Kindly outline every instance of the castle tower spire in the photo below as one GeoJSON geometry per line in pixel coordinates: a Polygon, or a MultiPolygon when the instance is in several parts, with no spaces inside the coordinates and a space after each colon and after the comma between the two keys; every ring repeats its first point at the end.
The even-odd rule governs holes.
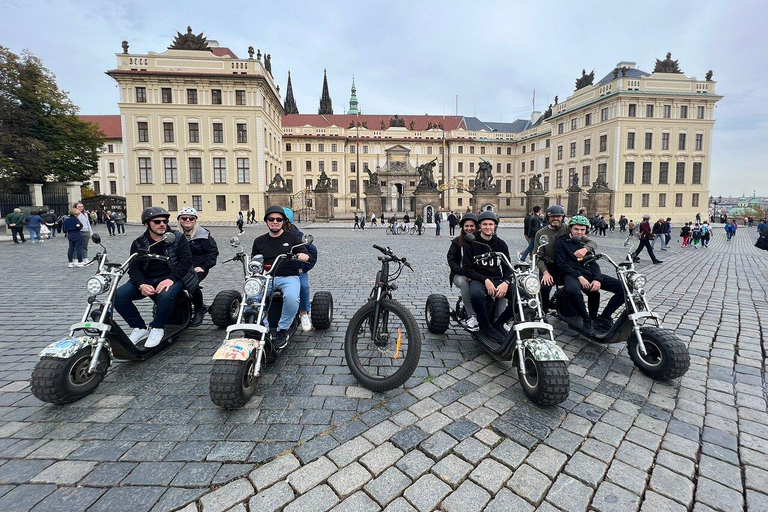
{"type": "Polygon", "coordinates": [[[328,71],[324,70],[324,76],[322,94],[319,105],[318,114],[323,115],[332,115],[333,113],[332,101],[330,97],[329,92],[327,80],[327,72],[328,71]]]}
{"type": "Polygon", "coordinates": [[[351,90],[351,96],[349,104],[349,108],[347,113],[352,115],[356,115],[360,113],[358,104],[358,100],[356,94],[356,90],[354,78],[353,74],[353,80],[351,90]]]}
{"type": "Polygon", "coordinates": [[[292,88],[291,76],[289,70],[288,75],[287,91],[284,105],[284,109],[286,114],[299,114],[295,101],[292,88]]]}

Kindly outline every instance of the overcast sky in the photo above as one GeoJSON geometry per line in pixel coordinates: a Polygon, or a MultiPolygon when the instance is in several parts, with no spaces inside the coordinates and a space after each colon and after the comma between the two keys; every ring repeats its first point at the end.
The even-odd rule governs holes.
{"type": "Polygon", "coordinates": [[[273,72],[284,94],[289,69],[300,113],[316,113],[321,92],[323,69],[327,69],[334,112],[341,114],[348,105],[353,72],[362,112],[374,114],[454,114],[457,94],[459,115],[476,116],[486,121],[509,121],[530,116],[533,89],[536,93],[536,109],[543,111],[557,94],[563,99],[573,92],[575,78],[594,69],[597,82],[621,60],[637,62],[640,69],[651,72],[656,59],[671,51],[686,76],[703,79],[707,70],[713,69],[717,93],[726,96],[717,104],[712,159],[711,194],[716,195],[768,195],[768,175],[765,171],[768,128],[768,47],[764,34],[768,25],[768,1],[655,1],[631,2],[580,1],[413,1],[363,2],[337,1],[205,1],[0,0],[0,44],[17,53],[27,49],[42,59],[84,114],[118,114],[116,85],[104,72],[115,67],[122,40],[129,40],[131,53],[163,52],[177,31],[185,32],[188,25],[245,58],[249,44],[272,56],[273,72]]]}

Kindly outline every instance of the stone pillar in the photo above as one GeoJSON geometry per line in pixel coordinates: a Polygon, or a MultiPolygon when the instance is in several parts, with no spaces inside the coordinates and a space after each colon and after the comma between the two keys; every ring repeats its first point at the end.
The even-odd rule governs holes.
{"type": "Polygon", "coordinates": [[[541,206],[542,210],[545,209],[545,193],[543,189],[536,188],[525,191],[526,197],[526,202],[525,213],[529,212],[533,206],[537,205],[541,206]]]}
{"type": "Polygon", "coordinates": [[[436,189],[428,189],[420,190],[418,189],[414,191],[415,203],[415,215],[422,215],[424,218],[424,222],[427,223],[427,218],[423,215],[425,215],[424,211],[426,207],[432,205],[434,214],[438,212],[440,208],[439,201],[440,192],[436,189]]]}
{"type": "Polygon", "coordinates": [[[582,207],[582,189],[577,185],[573,185],[567,189],[568,197],[566,212],[569,217],[577,214],[580,207],[582,207]]]}
{"type": "Polygon", "coordinates": [[[333,194],[330,188],[325,188],[315,187],[315,203],[316,215],[315,222],[328,222],[334,219],[333,194]]]}
{"type": "Polygon", "coordinates": [[[82,200],[82,196],[81,187],[83,184],[83,182],[74,181],[72,182],[67,182],[65,183],[69,206],[70,208],[77,202],[82,200]]]}
{"type": "Polygon", "coordinates": [[[43,185],[41,184],[30,184],[28,185],[30,193],[32,205],[36,207],[40,207],[44,206],[43,201],[42,189],[43,185]]]}
{"type": "Polygon", "coordinates": [[[473,203],[473,211],[478,212],[485,208],[485,206],[490,204],[495,212],[499,212],[499,192],[495,187],[482,189],[477,189],[472,192],[474,198],[473,203]]]}
{"type": "Polygon", "coordinates": [[[369,219],[372,212],[377,213],[377,217],[382,217],[384,212],[379,210],[382,208],[381,203],[381,199],[382,191],[380,185],[376,184],[377,185],[368,185],[365,189],[364,210],[369,219]]]}
{"type": "Polygon", "coordinates": [[[588,212],[592,215],[601,215],[608,218],[612,209],[612,204],[613,192],[607,188],[598,188],[594,186],[588,191],[588,212]]]}
{"type": "Polygon", "coordinates": [[[266,205],[267,209],[270,206],[275,205],[291,208],[291,194],[288,192],[266,192],[266,205]]]}

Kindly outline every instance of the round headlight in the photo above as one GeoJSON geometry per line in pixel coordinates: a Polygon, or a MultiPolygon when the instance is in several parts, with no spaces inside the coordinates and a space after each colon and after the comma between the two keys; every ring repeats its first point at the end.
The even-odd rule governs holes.
{"type": "Polygon", "coordinates": [[[539,293],[541,286],[539,280],[536,276],[532,275],[528,275],[520,279],[520,286],[528,293],[532,295],[539,293]]]}
{"type": "Polygon", "coordinates": [[[87,282],[87,290],[91,296],[95,296],[104,292],[106,289],[107,284],[105,279],[101,276],[92,276],[87,282]]]}
{"type": "Polygon", "coordinates": [[[636,274],[629,279],[631,283],[633,288],[637,290],[642,289],[646,286],[647,282],[647,278],[641,274],[636,274]]]}
{"type": "Polygon", "coordinates": [[[245,281],[244,289],[246,296],[257,296],[261,294],[264,287],[264,283],[262,279],[250,278],[245,281]]]}

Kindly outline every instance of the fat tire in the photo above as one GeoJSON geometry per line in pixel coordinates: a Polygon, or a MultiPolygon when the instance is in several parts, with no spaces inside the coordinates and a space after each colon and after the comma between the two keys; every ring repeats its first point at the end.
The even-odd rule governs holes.
{"type": "Polygon", "coordinates": [[[560,404],[567,399],[569,392],[569,374],[566,362],[562,361],[535,361],[530,352],[526,348],[526,364],[530,364],[532,360],[536,366],[538,381],[537,385],[534,387],[529,386],[526,381],[522,372],[522,364],[518,363],[517,368],[520,384],[527,397],[534,403],[540,406],[548,406],[560,404]]]}
{"type": "Polygon", "coordinates": [[[629,337],[628,342],[628,349],[630,357],[639,370],[654,380],[671,380],[679,378],[686,373],[690,365],[690,355],[686,347],[674,333],[662,328],[649,326],[640,328],[643,340],[651,342],[657,346],[662,353],[662,362],[657,366],[647,365],[639,351],[639,344],[633,332],[629,337]]]}
{"type": "Polygon", "coordinates": [[[333,298],[331,293],[326,291],[319,291],[313,295],[310,312],[312,324],[316,330],[325,330],[330,328],[333,318],[333,298]]]}
{"type": "Polygon", "coordinates": [[[432,333],[439,334],[443,334],[448,328],[450,324],[450,306],[446,297],[441,294],[432,294],[428,296],[425,307],[425,316],[428,330],[432,333]]]}
{"type": "Polygon", "coordinates": [[[398,302],[391,299],[381,299],[379,304],[382,310],[388,310],[399,317],[405,325],[408,336],[408,349],[402,366],[393,374],[384,378],[372,378],[360,368],[357,352],[352,341],[354,336],[359,330],[363,322],[370,322],[370,316],[374,311],[376,302],[372,300],[369,301],[357,311],[350,321],[345,336],[345,357],[350,370],[359,383],[368,389],[375,392],[385,392],[402,386],[412,375],[419,363],[421,350],[421,334],[418,324],[410,311],[398,302]]]}
{"type": "Polygon", "coordinates": [[[106,347],[100,352],[100,364],[104,364],[103,371],[96,372],[87,384],[76,388],[72,386],[69,377],[72,366],[84,357],[91,357],[91,346],[81,349],[68,359],[48,357],[41,358],[34,367],[30,382],[33,395],[42,401],[59,405],[70,403],[78,400],[94,391],[103,380],[110,363],[106,347]]]}
{"type": "Polygon", "coordinates": [[[254,350],[246,361],[218,360],[214,361],[210,379],[209,394],[213,403],[224,409],[236,409],[246,405],[254,393],[256,385],[256,379],[251,387],[245,387],[243,383],[244,379],[244,373],[249,366],[249,362],[254,361],[258,350],[254,350]]]}
{"type": "Polygon", "coordinates": [[[221,290],[216,296],[208,311],[214,324],[221,328],[225,328],[236,323],[236,315],[233,319],[231,313],[233,306],[233,302],[237,301],[238,303],[242,300],[242,296],[240,292],[233,290],[221,290]]]}

